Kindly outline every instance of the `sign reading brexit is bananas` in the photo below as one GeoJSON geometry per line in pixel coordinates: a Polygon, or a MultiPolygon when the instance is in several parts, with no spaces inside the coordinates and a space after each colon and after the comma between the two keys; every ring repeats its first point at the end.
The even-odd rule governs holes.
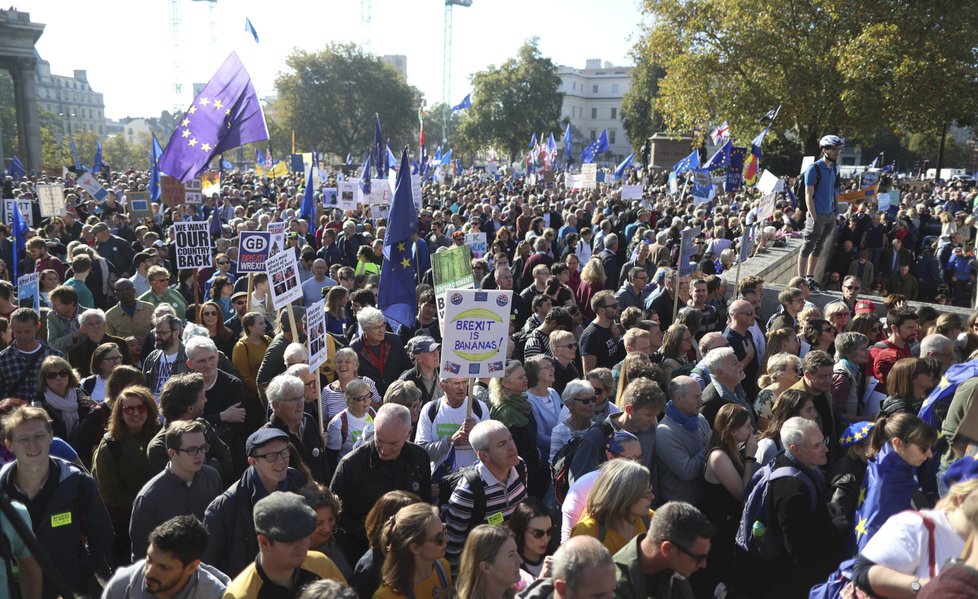
{"type": "Polygon", "coordinates": [[[462,289],[449,289],[444,294],[445,309],[443,342],[441,348],[443,376],[461,378],[494,378],[503,376],[506,360],[513,291],[462,289]]]}

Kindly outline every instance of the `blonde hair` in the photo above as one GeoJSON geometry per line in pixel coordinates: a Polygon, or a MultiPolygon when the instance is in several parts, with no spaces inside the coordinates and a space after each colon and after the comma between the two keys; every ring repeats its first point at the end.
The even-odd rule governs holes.
{"type": "Polygon", "coordinates": [[[630,460],[611,460],[603,465],[593,487],[587,495],[586,510],[597,522],[606,526],[629,521],[631,506],[650,490],[650,472],[646,467],[630,460]]]}
{"type": "Polygon", "coordinates": [[[596,257],[592,257],[583,268],[580,276],[582,281],[592,284],[604,284],[606,280],[606,274],[601,260],[596,257]]]}
{"type": "Polygon", "coordinates": [[[965,498],[973,493],[978,492],[978,479],[969,479],[955,484],[950,487],[947,495],[941,498],[936,504],[934,509],[938,511],[951,512],[958,508],[965,498]]]}
{"type": "Polygon", "coordinates": [[[801,360],[798,356],[791,354],[782,352],[766,357],[766,370],[759,379],[759,385],[762,389],[773,384],[779,375],[787,371],[792,367],[801,372],[802,366],[801,360]]]}
{"type": "MultiPolygon", "coordinates": [[[[460,559],[456,590],[456,597],[470,599],[481,598],[485,596],[485,577],[480,568],[481,562],[493,562],[508,539],[515,539],[513,533],[507,527],[483,524],[478,526],[468,533],[460,559]]],[[[515,590],[511,587],[506,590],[503,597],[510,599],[515,596],[515,590]]]]}

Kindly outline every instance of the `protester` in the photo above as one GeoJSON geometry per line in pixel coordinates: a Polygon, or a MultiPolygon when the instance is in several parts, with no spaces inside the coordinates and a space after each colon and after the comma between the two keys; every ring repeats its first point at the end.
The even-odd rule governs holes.
{"type": "Polygon", "coordinates": [[[449,597],[452,590],[452,574],[445,556],[447,537],[446,526],[439,520],[437,509],[428,504],[418,503],[403,508],[385,523],[382,535],[382,545],[388,549],[382,571],[382,584],[372,597],[376,599],[405,599],[409,597],[449,597]]]}

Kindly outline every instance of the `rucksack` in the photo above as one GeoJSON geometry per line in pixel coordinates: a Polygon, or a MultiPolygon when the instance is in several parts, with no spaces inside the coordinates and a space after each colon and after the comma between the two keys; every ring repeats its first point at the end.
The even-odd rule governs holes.
{"type": "MultiPolygon", "coordinates": [[[[433,400],[428,403],[426,414],[430,423],[434,423],[434,421],[440,408],[441,402],[439,398],[438,400],[433,400]]],[[[479,401],[472,398],[472,413],[480,420],[482,419],[483,415],[482,409],[479,401]]]]}
{"type": "MultiPolygon", "coordinates": [[[[348,417],[348,413],[345,409],[340,415],[341,423],[341,449],[348,437],[349,430],[348,417]]],[[[367,407],[367,415],[372,419],[376,417],[376,413],[371,407],[367,407]]]]}
{"type": "MultiPolygon", "coordinates": [[[[570,486],[570,468],[577,450],[584,435],[583,434],[572,439],[555,454],[551,464],[551,470],[554,486],[555,496],[558,503],[563,503],[570,486]]],[[[614,428],[605,420],[600,425],[603,437],[606,441],[614,432],[614,428]]],[[[605,451],[600,451],[599,462],[605,461],[606,457],[605,451]]]]}
{"type": "Polygon", "coordinates": [[[773,461],[765,465],[754,474],[746,490],[747,498],[736,537],[736,544],[739,549],[754,557],[766,562],[772,561],[779,557],[784,551],[783,537],[775,518],[772,517],[768,503],[768,493],[771,482],[782,478],[795,477],[803,482],[809,493],[812,512],[816,508],[817,495],[814,485],[798,468],[790,466],[775,467],[773,461]]]}
{"type": "MultiPolygon", "coordinates": [[[[467,481],[469,487],[472,491],[473,497],[470,521],[470,528],[482,523],[486,516],[485,484],[479,471],[479,462],[447,474],[438,481],[438,504],[444,521],[447,514],[450,497],[463,479],[467,481]]],[[[521,459],[516,466],[518,476],[526,481],[527,471],[525,462],[521,459]]]]}
{"type": "Polygon", "coordinates": [[[511,359],[523,362],[524,360],[525,349],[528,338],[531,331],[526,331],[521,329],[514,334],[512,338],[514,343],[514,348],[511,359]]]}

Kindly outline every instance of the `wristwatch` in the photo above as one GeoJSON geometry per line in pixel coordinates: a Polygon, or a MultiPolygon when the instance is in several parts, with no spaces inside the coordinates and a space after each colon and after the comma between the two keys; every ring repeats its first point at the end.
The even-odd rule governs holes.
{"type": "Polygon", "coordinates": [[[920,578],[916,576],[910,584],[910,588],[915,595],[920,592],[922,586],[920,582],[920,578]]]}

